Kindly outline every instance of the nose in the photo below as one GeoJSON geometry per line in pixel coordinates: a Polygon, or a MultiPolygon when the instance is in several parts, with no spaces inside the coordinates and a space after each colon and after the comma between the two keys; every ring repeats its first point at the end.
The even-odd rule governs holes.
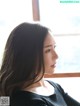
{"type": "Polygon", "coordinates": [[[53,58],[58,59],[58,53],[57,55],[56,51],[53,51],[53,58]]]}

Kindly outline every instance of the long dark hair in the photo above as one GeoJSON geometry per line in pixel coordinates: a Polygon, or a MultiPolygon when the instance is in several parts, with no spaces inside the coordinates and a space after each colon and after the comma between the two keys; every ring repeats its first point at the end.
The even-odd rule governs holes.
{"type": "Polygon", "coordinates": [[[13,91],[19,90],[25,83],[26,87],[27,87],[34,83],[38,81],[43,77],[44,73],[44,68],[43,51],[43,45],[46,35],[47,37],[48,32],[48,28],[45,27],[41,25],[37,24],[34,24],[25,22],[23,23],[22,23],[13,29],[13,30],[8,38],[5,48],[3,58],[2,65],[0,71],[0,95],[3,96],[10,95],[14,92],[13,91]],[[40,79],[39,77],[38,79],[40,73],[41,75],[40,79]]]}

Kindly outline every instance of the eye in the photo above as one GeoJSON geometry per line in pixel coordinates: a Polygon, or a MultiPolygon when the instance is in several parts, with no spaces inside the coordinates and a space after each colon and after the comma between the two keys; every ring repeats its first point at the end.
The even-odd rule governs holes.
{"type": "Polygon", "coordinates": [[[56,48],[56,45],[54,45],[54,48],[56,48]]]}
{"type": "Polygon", "coordinates": [[[51,49],[48,49],[44,52],[47,53],[51,51],[51,49]]]}

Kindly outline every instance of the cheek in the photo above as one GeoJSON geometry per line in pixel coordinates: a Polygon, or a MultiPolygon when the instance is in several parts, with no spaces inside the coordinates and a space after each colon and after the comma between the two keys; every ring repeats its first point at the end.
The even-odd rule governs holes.
{"type": "Polygon", "coordinates": [[[50,54],[46,54],[45,56],[44,54],[44,64],[48,66],[51,62],[51,55],[50,54]]]}

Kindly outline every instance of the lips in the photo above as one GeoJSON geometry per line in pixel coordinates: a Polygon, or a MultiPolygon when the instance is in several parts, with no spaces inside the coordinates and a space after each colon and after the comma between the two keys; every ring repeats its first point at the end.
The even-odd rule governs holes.
{"type": "Polygon", "coordinates": [[[54,65],[51,65],[51,67],[56,67],[56,64],[52,64],[54,65]]]}

